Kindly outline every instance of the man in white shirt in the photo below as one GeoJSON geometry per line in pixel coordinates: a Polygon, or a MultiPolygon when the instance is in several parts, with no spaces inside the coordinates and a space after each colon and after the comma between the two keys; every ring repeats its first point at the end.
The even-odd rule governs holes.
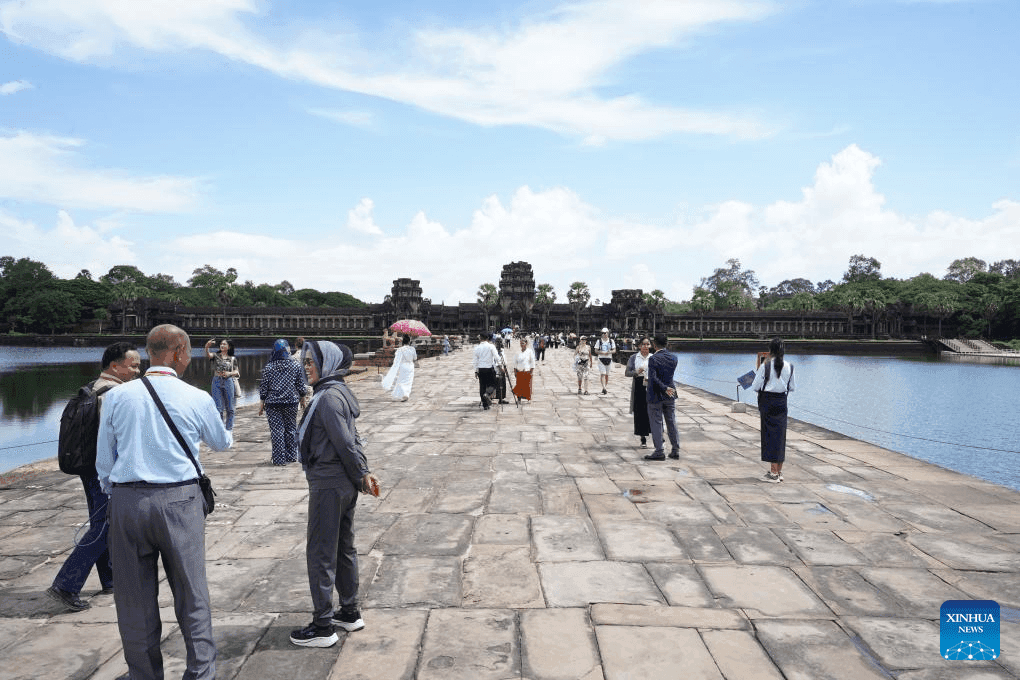
{"type": "Polygon", "coordinates": [[[495,346],[489,341],[488,334],[479,334],[479,342],[474,351],[473,360],[473,366],[476,377],[479,381],[479,390],[482,406],[486,411],[490,408],[492,396],[496,389],[496,369],[500,364],[499,356],[495,346]]]}
{"type": "Polygon", "coordinates": [[[610,370],[612,362],[613,353],[616,349],[615,343],[609,336],[609,329],[604,327],[601,332],[601,336],[595,343],[594,350],[597,354],[598,364],[598,368],[602,385],[602,395],[607,394],[607,389],[610,370]]]}

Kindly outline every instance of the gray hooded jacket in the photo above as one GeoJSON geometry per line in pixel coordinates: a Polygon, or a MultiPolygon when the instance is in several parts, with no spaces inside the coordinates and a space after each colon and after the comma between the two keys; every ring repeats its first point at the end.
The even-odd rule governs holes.
{"type": "Polygon", "coordinates": [[[360,481],[369,471],[361,439],[357,432],[355,420],[360,414],[359,402],[343,380],[351,363],[352,353],[348,347],[323,341],[306,343],[304,356],[312,356],[320,370],[320,375],[327,375],[314,386],[313,402],[309,404],[300,428],[303,433],[299,445],[300,457],[310,489],[352,488],[356,491],[360,490],[360,481]]]}

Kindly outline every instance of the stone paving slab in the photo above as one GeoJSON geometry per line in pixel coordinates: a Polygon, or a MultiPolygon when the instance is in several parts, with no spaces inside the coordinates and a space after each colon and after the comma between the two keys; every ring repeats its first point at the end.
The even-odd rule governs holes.
{"type": "MultiPolygon", "coordinates": [[[[731,680],[792,679],[1001,680],[1020,676],[1020,494],[807,424],[791,421],[784,483],[761,482],[756,413],[731,413],[729,400],[692,388],[682,388],[677,406],[682,459],[652,464],[643,460],[628,409],[630,383],[614,365],[608,395],[578,396],[568,350],[549,350],[535,374],[533,403],[481,411],[467,351],[420,363],[411,400],[392,403],[372,373],[351,382],[363,406],[359,424],[371,466],[382,482],[382,498],[362,497],[354,518],[364,630],[345,634],[332,649],[301,649],[288,642],[289,631],[308,623],[311,605],[304,562],[308,487],[298,466],[272,467],[266,422],[250,406],[238,410],[233,450],[201,453],[220,494],[217,511],[207,519],[206,552],[221,679],[359,680],[706,678],[731,680]],[[946,661],[938,655],[938,607],[947,599],[995,599],[1003,606],[1002,657],[978,666],[946,661]]],[[[18,482],[0,488],[0,678],[118,680],[125,672],[112,597],[96,595],[99,580],[92,574],[82,595],[94,605],[84,613],[66,613],[44,595],[86,516],[80,484],[48,462],[23,469],[18,482]]],[[[160,585],[163,652],[169,677],[180,677],[184,648],[165,578],[160,585]]]]}
{"type": "Polygon", "coordinates": [[[520,625],[523,651],[522,676],[534,680],[602,680],[603,675],[593,627],[587,611],[582,608],[567,609],[541,609],[522,612],[520,625]]]}

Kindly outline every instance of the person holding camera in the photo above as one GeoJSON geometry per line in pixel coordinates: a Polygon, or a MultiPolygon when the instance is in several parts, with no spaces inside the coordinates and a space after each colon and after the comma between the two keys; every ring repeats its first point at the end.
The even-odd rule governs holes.
{"type": "Polygon", "coordinates": [[[237,360],[234,354],[234,342],[224,338],[219,344],[219,351],[214,353],[211,349],[215,342],[215,338],[211,338],[205,345],[206,356],[213,364],[213,377],[211,391],[214,402],[224,421],[227,430],[232,430],[235,413],[235,400],[236,396],[234,379],[240,376],[237,360]]]}

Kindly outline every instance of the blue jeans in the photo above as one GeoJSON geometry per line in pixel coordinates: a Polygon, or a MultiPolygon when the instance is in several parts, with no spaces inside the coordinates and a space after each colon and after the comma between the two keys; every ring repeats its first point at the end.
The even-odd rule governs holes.
{"type": "Polygon", "coordinates": [[[232,378],[223,378],[218,376],[214,376],[212,382],[212,387],[211,392],[217,411],[222,414],[226,411],[225,426],[227,430],[232,430],[234,419],[235,410],[234,405],[234,387],[232,378]]]}
{"type": "Polygon", "coordinates": [[[108,498],[101,490],[97,474],[80,475],[85,491],[89,514],[90,528],[79,541],[77,545],[62,566],[54,580],[53,587],[75,594],[79,594],[93,567],[96,566],[102,589],[113,587],[113,574],[110,555],[107,545],[108,526],[107,519],[107,506],[108,498]]]}

